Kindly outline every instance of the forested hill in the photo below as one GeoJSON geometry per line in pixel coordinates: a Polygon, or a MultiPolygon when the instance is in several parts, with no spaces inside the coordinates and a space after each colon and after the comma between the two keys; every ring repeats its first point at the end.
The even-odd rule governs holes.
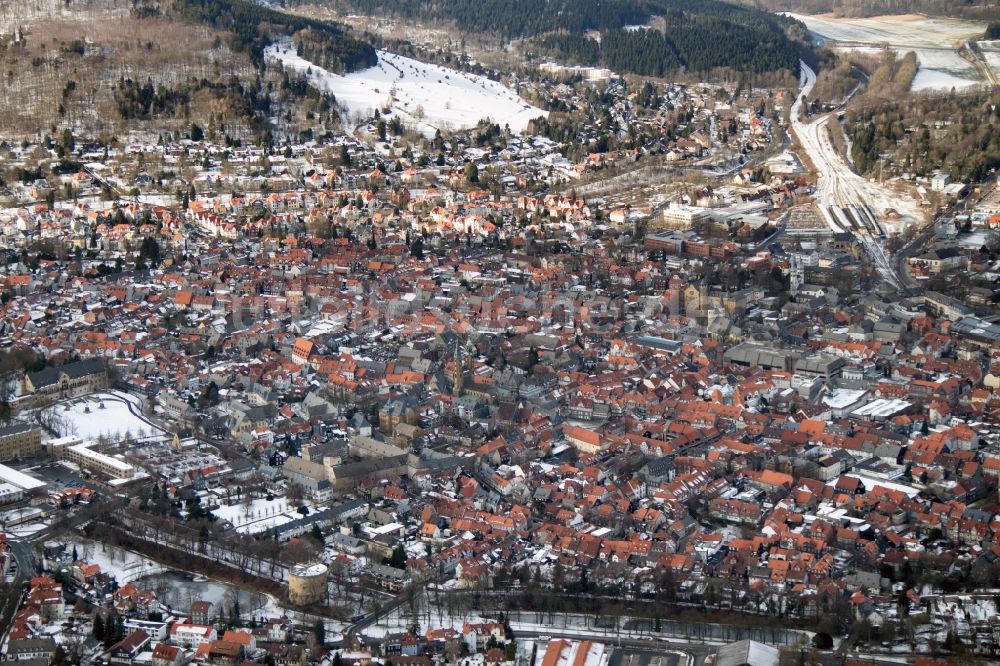
{"type": "Polygon", "coordinates": [[[851,17],[861,17],[894,14],[920,13],[936,16],[977,19],[983,20],[1000,18],[1000,6],[993,0],[754,0],[757,6],[774,11],[790,11],[809,14],[834,13],[851,17]]]}
{"type": "Polygon", "coordinates": [[[659,76],[681,68],[699,73],[722,67],[757,73],[786,69],[797,71],[798,47],[788,36],[798,25],[794,21],[753,8],[715,0],[601,0],[360,0],[342,0],[356,11],[369,15],[389,15],[412,19],[454,23],[462,32],[495,34],[505,39],[528,39],[541,50],[554,57],[582,64],[604,65],[617,71],[659,76]],[[656,30],[638,30],[625,28],[646,24],[652,17],[663,17],[656,30]],[[602,34],[601,40],[584,39],[583,34],[592,31],[602,34]]]}
{"type": "Polygon", "coordinates": [[[788,38],[780,21],[767,19],[733,20],[720,15],[707,15],[699,12],[673,11],[666,15],[664,27],[655,29],[615,29],[602,32],[599,40],[579,34],[564,31],[543,35],[531,40],[535,50],[558,61],[580,65],[601,65],[617,72],[662,77],[678,70],[705,73],[718,69],[730,69],[757,74],[782,70],[797,71],[799,56],[798,46],[788,38]]]}
{"type": "MultiPolygon", "coordinates": [[[[206,24],[214,28],[230,32],[233,36],[231,45],[235,51],[246,52],[257,67],[263,66],[263,50],[270,41],[279,36],[308,36],[308,42],[315,53],[321,54],[322,65],[331,71],[347,72],[374,66],[377,62],[375,50],[370,44],[352,37],[344,26],[326,21],[320,21],[273,10],[248,0],[167,0],[163,3],[166,12],[186,21],[206,24]]],[[[161,11],[158,6],[150,4],[149,7],[161,11]]]]}

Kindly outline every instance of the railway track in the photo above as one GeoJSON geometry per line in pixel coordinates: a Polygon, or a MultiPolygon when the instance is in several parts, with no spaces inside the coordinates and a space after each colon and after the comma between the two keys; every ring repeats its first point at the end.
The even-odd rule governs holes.
{"type": "Polygon", "coordinates": [[[823,115],[809,123],[799,119],[803,98],[809,95],[815,82],[815,73],[802,62],[802,90],[792,108],[792,127],[803,149],[808,155],[818,175],[815,196],[817,206],[824,220],[835,233],[849,233],[853,235],[884,282],[900,292],[907,290],[884,246],[886,235],[884,223],[870,202],[879,195],[866,180],[854,172],[832,146],[827,131],[830,114],[823,115]]]}

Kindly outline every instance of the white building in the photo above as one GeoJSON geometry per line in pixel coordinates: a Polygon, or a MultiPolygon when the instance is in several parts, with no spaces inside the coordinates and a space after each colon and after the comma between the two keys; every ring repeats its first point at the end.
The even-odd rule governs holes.
{"type": "Polygon", "coordinates": [[[676,202],[672,202],[662,213],[663,221],[666,225],[689,227],[696,223],[711,221],[711,212],[707,209],[699,207],[686,205],[676,202]]]}
{"type": "Polygon", "coordinates": [[[204,643],[209,643],[217,639],[217,633],[214,627],[204,625],[188,624],[177,624],[172,627],[170,633],[171,641],[182,646],[187,650],[196,650],[198,646],[204,643]]]}

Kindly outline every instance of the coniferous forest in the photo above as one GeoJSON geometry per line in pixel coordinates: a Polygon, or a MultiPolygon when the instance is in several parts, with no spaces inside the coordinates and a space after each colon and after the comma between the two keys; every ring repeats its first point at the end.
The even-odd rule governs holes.
{"type": "Polygon", "coordinates": [[[618,72],[657,76],[680,70],[704,72],[723,67],[753,73],[798,69],[799,49],[789,33],[804,34],[804,29],[796,21],[753,8],[714,0],[693,3],[687,0],[498,0],[487,2],[480,0],[344,0],[352,9],[370,15],[388,15],[411,19],[453,22],[462,32],[498,34],[505,40],[525,39],[537,53],[572,64],[603,65],[618,72]],[[654,29],[635,29],[654,17],[662,17],[654,29]],[[599,40],[584,33],[599,33],[599,40]]]}
{"type": "Polygon", "coordinates": [[[851,142],[851,155],[858,173],[874,175],[883,170],[892,169],[888,176],[904,171],[925,177],[939,169],[958,182],[983,182],[1000,163],[1000,94],[984,91],[970,95],[950,95],[920,96],[887,101],[874,105],[865,105],[848,112],[846,124],[851,142]]]}

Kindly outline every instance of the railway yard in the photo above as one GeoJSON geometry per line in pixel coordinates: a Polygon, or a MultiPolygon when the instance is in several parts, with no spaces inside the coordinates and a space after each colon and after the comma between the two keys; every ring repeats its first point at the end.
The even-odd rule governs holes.
{"type": "Polygon", "coordinates": [[[801,88],[800,95],[793,105],[791,115],[793,132],[818,174],[815,192],[815,204],[826,224],[836,233],[848,232],[854,235],[885,282],[898,290],[905,290],[905,286],[885,245],[887,233],[900,232],[905,224],[919,224],[919,216],[915,202],[897,194],[880,184],[871,182],[855,173],[845,159],[835,149],[830,139],[828,125],[832,114],[825,114],[808,122],[801,117],[802,100],[808,97],[816,81],[815,72],[806,64],[802,62],[801,88]],[[889,215],[900,216],[900,221],[891,224],[886,220],[889,215]]]}

